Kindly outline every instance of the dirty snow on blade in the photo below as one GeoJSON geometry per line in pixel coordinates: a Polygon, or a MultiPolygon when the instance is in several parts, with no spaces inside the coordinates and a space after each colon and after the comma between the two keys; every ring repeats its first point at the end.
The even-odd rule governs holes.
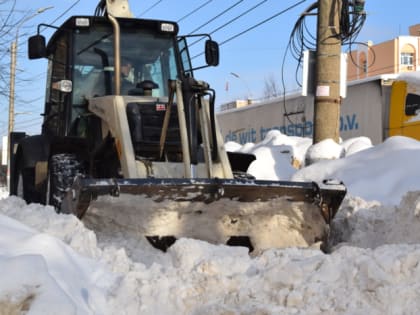
{"type": "Polygon", "coordinates": [[[212,203],[166,200],[159,202],[143,195],[133,195],[123,194],[118,197],[102,196],[91,203],[83,219],[86,226],[98,232],[98,238],[105,237],[108,232],[107,226],[111,224],[115,227],[108,230],[115,234],[115,228],[120,227],[119,233],[130,235],[167,237],[172,236],[177,239],[184,237],[204,240],[218,244],[226,244],[231,237],[244,236],[249,237],[255,253],[268,248],[293,246],[306,247],[323,240],[326,235],[326,225],[318,206],[305,202],[290,202],[286,197],[278,198],[267,201],[241,202],[223,198],[212,203]]]}

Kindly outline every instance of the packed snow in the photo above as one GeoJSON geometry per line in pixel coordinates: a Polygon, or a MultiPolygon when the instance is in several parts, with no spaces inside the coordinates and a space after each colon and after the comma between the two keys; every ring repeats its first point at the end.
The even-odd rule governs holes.
{"type": "Polygon", "coordinates": [[[420,178],[420,142],[409,138],[393,137],[374,147],[365,137],[351,139],[338,144],[327,139],[313,147],[310,139],[284,136],[277,131],[271,131],[262,143],[241,146],[235,143],[226,143],[227,150],[254,153],[257,158],[248,171],[257,178],[303,181],[319,181],[326,178],[340,180],[346,185],[348,193],[332,225],[332,252],[328,254],[316,249],[287,248],[267,250],[256,256],[249,255],[247,248],[216,245],[193,239],[180,239],[165,253],[153,248],[145,241],[112,229],[112,224],[105,222],[102,230],[92,232],[72,215],[56,214],[51,207],[34,204],[27,205],[22,199],[7,196],[6,190],[2,190],[0,204],[0,314],[182,314],[246,315],[255,314],[417,314],[420,307],[420,178]]]}

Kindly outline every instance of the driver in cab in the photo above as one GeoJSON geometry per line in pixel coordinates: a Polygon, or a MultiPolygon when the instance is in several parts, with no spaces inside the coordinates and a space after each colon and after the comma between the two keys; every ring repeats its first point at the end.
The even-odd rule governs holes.
{"type": "MultiPolygon", "coordinates": [[[[120,69],[121,73],[121,90],[120,88],[121,95],[133,95],[152,96],[152,90],[160,88],[158,87],[160,86],[151,80],[144,80],[140,82],[136,82],[138,78],[136,79],[135,73],[134,64],[130,59],[122,57],[121,61],[121,65],[120,69]]],[[[150,74],[147,76],[150,77],[150,74]]]]}
{"type": "Polygon", "coordinates": [[[134,73],[133,64],[130,60],[126,58],[122,58],[121,63],[121,94],[124,95],[128,95],[130,90],[134,89],[136,87],[134,83],[134,73]]]}

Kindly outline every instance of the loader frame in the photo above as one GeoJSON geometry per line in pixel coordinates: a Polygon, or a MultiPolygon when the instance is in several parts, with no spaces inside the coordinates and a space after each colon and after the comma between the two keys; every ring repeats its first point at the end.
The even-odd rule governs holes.
{"type": "Polygon", "coordinates": [[[197,80],[192,76],[195,70],[219,64],[218,45],[207,35],[197,35],[205,39],[205,65],[192,67],[186,36],[178,36],[178,24],[168,21],[135,19],[128,16],[116,17],[109,13],[105,16],[76,16],[69,19],[54,33],[47,46],[39,33],[29,39],[29,57],[33,59],[48,57],[49,63],[44,119],[41,135],[23,137],[13,145],[13,162],[11,194],[21,196],[27,201],[53,205],[59,212],[72,213],[83,219],[90,204],[105,195],[116,197],[127,195],[139,196],[140,212],[144,210],[150,218],[159,215],[176,220],[171,230],[164,225],[158,228],[142,227],[141,232],[159,248],[159,238],[197,237],[216,242],[242,239],[250,232],[258,249],[287,245],[306,246],[326,239],[327,228],[346,193],[342,183],[328,182],[322,184],[256,180],[245,172],[255,157],[249,154],[226,152],[215,116],[215,92],[206,82],[197,80]],[[236,209],[216,209],[205,211],[206,205],[219,203],[224,206],[226,201],[235,204],[236,209]],[[277,231],[286,219],[286,230],[296,229],[302,236],[285,237],[287,231],[277,231]],[[142,202],[148,200],[156,204],[156,213],[141,208],[142,202]],[[199,220],[207,232],[201,234],[194,226],[199,220]],[[213,218],[215,230],[209,229],[206,215],[213,218]],[[269,231],[265,236],[255,231],[255,227],[269,231]],[[167,201],[176,203],[168,208],[161,207],[167,201]],[[177,214],[177,205],[188,205],[177,214]],[[254,224],[260,216],[263,223],[254,224]],[[128,71],[123,73],[123,60],[128,71]],[[186,231],[177,227],[187,225],[186,231]],[[189,210],[190,203],[197,210],[189,210]]]}

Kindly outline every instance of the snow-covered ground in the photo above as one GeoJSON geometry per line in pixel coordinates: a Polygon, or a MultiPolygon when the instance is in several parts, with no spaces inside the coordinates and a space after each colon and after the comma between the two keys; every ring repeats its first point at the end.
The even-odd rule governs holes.
{"type": "Polygon", "coordinates": [[[95,234],[72,216],[56,214],[52,208],[36,204],[26,205],[24,201],[15,197],[8,197],[4,190],[0,192],[0,314],[192,314],[237,315],[264,314],[417,314],[420,306],[420,169],[417,164],[420,159],[420,142],[409,138],[394,137],[374,147],[367,138],[354,138],[338,145],[328,140],[310,148],[310,139],[283,136],[278,132],[271,132],[261,144],[240,146],[234,143],[227,143],[227,149],[253,152],[258,157],[248,170],[260,179],[321,180],[329,177],[342,180],[348,189],[348,193],[333,223],[334,251],[329,255],[318,250],[293,248],[268,250],[255,257],[250,257],[246,248],[212,245],[198,240],[180,239],[165,254],[153,248],[147,242],[129,238],[117,231],[95,234]],[[307,153],[317,162],[305,168],[305,157],[307,153]],[[303,167],[298,171],[290,166],[292,162],[303,167]],[[319,159],[326,156],[333,159],[326,162],[319,159]]]}

